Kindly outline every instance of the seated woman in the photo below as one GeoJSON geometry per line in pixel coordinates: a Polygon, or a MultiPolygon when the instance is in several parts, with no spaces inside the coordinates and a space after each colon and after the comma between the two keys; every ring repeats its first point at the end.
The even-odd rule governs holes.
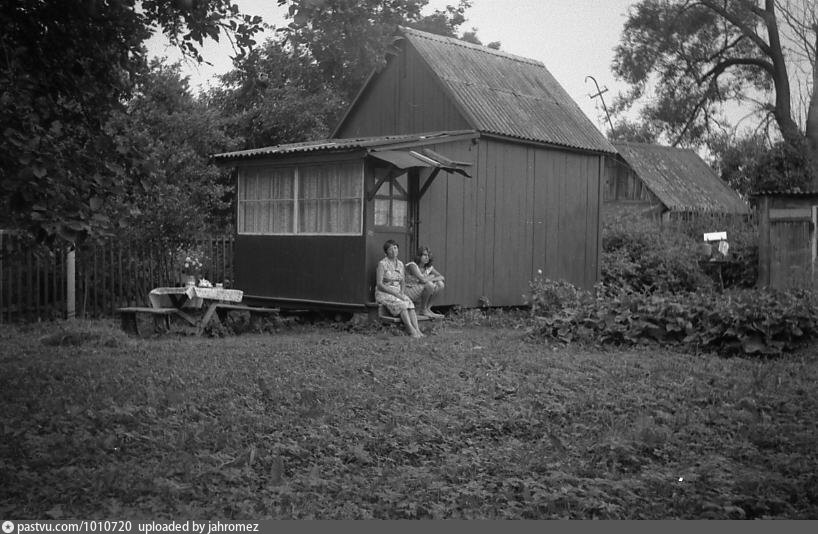
{"type": "Polygon", "coordinates": [[[430,310],[432,298],[445,288],[445,278],[433,267],[431,253],[427,247],[421,247],[417,252],[415,260],[406,264],[406,275],[405,288],[406,293],[419,308],[419,314],[432,318],[440,318],[445,317],[430,310]]]}
{"type": "Polygon", "coordinates": [[[416,338],[425,337],[419,328],[413,302],[404,292],[404,265],[398,258],[398,243],[391,239],[386,241],[383,247],[386,256],[377,265],[375,297],[376,302],[385,306],[391,314],[400,316],[409,334],[416,338]]]}

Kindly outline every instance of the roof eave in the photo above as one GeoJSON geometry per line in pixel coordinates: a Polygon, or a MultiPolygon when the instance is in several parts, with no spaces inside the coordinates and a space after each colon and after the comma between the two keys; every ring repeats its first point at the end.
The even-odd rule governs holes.
{"type": "Polygon", "coordinates": [[[550,142],[534,139],[504,134],[499,134],[495,132],[480,131],[481,136],[511,142],[528,144],[548,148],[564,150],[575,152],[590,153],[596,155],[614,156],[619,154],[614,151],[606,151],[599,149],[575,146],[550,142]]]}

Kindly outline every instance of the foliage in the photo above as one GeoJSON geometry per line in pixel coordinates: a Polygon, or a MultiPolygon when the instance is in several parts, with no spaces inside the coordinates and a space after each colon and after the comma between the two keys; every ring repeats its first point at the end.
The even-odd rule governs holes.
{"type": "Polygon", "coordinates": [[[526,343],[515,329],[447,325],[434,337],[418,342],[388,334],[364,335],[317,326],[287,326],[276,334],[217,338],[175,337],[142,340],[126,338],[113,323],[73,323],[0,328],[0,474],[0,506],[8,519],[42,518],[203,519],[527,519],[814,518],[818,512],[814,413],[818,407],[818,364],[813,353],[773,360],[726,359],[705,355],[690,357],[658,350],[583,350],[526,343]]]}
{"type": "Polygon", "coordinates": [[[795,148],[790,144],[782,142],[770,144],[767,137],[761,134],[738,136],[730,133],[710,137],[708,144],[715,157],[715,166],[721,178],[734,189],[745,196],[759,191],[804,190],[811,189],[809,163],[805,148],[795,148]]]}
{"type": "Polygon", "coordinates": [[[543,276],[542,270],[538,269],[537,275],[529,284],[529,293],[523,296],[524,305],[529,306],[531,315],[550,315],[566,307],[573,307],[579,305],[584,295],[582,291],[570,283],[563,280],[554,281],[543,276]]]}
{"type": "Polygon", "coordinates": [[[205,256],[203,249],[196,245],[186,247],[180,246],[173,252],[173,263],[185,274],[196,275],[200,275],[204,266],[205,256]]]}
{"type": "Polygon", "coordinates": [[[116,234],[131,240],[153,241],[166,240],[171,246],[204,232],[223,231],[232,223],[233,213],[229,209],[234,187],[228,174],[209,162],[209,154],[237,148],[237,143],[226,134],[227,127],[219,113],[192,96],[187,79],[182,77],[179,64],[169,65],[154,61],[138,83],[134,94],[123,111],[115,113],[109,126],[120,144],[140,147],[140,159],[144,163],[142,173],[132,169],[129,180],[138,183],[140,187],[121,193],[113,204],[129,206],[128,210],[116,218],[119,222],[116,234]]]}
{"type": "Polygon", "coordinates": [[[818,298],[811,292],[778,292],[762,290],[736,290],[723,293],[710,292],[646,294],[622,292],[598,298],[544,317],[536,335],[563,341],[581,340],[607,344],[637,344],[654,343],[664,346],[677,346],[690,350],[714,351],[720,354],[775,355],[795,349],[818,339],[818,298]]]}
{"type": "Polygon", "coordinates": [[[601,280],[604,286],[629,292],[666,292],[689,291],[712,287],[714,281],[704,273],[698,263],[701,256],[699,245],[701,238],[697,241],[681,232],[665,228],[652,219],[626,214],[606,218],[603,224],[601,280]]]}
{"type": "Polygon", "coordinates": [[[338,90],[348,103],[356,95],[368,75],[376,68],[384,64],[387,50],[391,45],[397,25],[406,25],[454,37],[456,28],[465,21],[464,13],[471,5],[470,0],[460,0],[457,6],[449,6],[425,17],[420,13],[429,0],[278,0],[279,5],[289,4],[289,16],[292,22],[283,30],[286,41],[298,55],[307,54],[314,61],[321,73],[321,78],[338,90]]]}
{"type": "Polygon", "coordinates": [[[742,0],[688,2],[684,0],[642,0],[630,9],[613,64],[614,74],[631,85],[630,90],[614,107],[621,112],[639,102],[643,105],[639,113],[652,127],[665,133],[673,143],[698,144],[725,123],[721,112],[728,102],[746,103],[760,100],[759,110],[772,116],[784,141],[801,151],[805,137],[809,142],[808,154],[818,149],[818,99],[813,87],[803,98],[809,118],[804,131],[798,127],[791,100],[790,85],[797,83],[791,72],[814,70],[816,58],[814,45],[818,28],[813,2],[793,2],[742,0]],[[804,65],[792,64],[803,58],[804,65]]]}
{"type": "Polygon", "coordinates": [[[211,89],[206,96],[207,105],[224,116],[229,135],[244,147],[259,147],[329,137],[332,127],[340,118],[346,103],[332,83],[322,77],[320,71],[308,55],[298,53],[279,40],[269,39],[260,47],[254,50],[231,71],[221,77],[221,86],[211,89]]]}
{"type": "Polygon", "coordinates": [[[29,229],[42,239],[62,238],[73,242],[85,237],[109,233],[113,223],[111,213],[127,212],[127,193],[142,184],[133,178],[149,172],[139,147],[128,143],[110,128],[109,121],[130,95],[146,64],[143,43],[157,25],[188,54],[198,55],[195,51],[205,37],[217,37],[222,30],[231,32],[240,51],[252,44],[252,34],[259,29],[260,19],[242,16],[230,0],[203,0],[199,2],[146,0],[137,4],[132,0],[46,0],[35,2],[12,0],[0,4],[0,42],[3,52],[0,73],[0,182],[0,226],[29,229]]]}
{"type": "MultiPolygon", "coordinates": [[[[697,213],[685,218],[673,220],[666,224],[665,230],[682,235],[690,241],[690,246],[698,246],[702,241],[704,232],[726,231],[729,245],[728,264],[721,266],[721,284],[726,288],[750,288],[755,286],[758,279],[758,220],[753,216],[726,216],[722,214],[697,213]]],[[[715,271],[707,271],[708,276],[714,277],[715,271]]]]}

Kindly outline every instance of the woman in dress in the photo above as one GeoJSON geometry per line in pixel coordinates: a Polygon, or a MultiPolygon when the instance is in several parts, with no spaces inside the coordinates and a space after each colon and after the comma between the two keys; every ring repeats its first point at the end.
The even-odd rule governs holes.
{"type": "Polygon", "coordinates": [[[398,258],[399,247],[396,241],[390,239],[384,243],[383,249],[386,255],[378,264],[376,274],[376,280],[375,299],[377,303],[385,306],[391,314],[400,316],[409,334],[416,338],[425,337],[419,328],[413,302],[404,292],[404,265],[398,258]]]}
{"type": "Polygon", "coordinates": [[[406,271],[405,292],[416,304],[420,314],[432,318],[441,318],[445,316],[431,311],[431,302],[434,296],[444,289],[445,278],[433,267],[431,253],[427,247],[420,247],[417,252],[415,260],[406,264],[406,271]]]}

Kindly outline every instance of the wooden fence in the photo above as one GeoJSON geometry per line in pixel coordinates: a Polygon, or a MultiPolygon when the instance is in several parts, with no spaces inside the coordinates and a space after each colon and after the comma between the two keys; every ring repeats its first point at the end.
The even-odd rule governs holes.
{"type": "MultiPolygon", "coordinates": [[[[173,258],[174,248],[162,243],[148,243],[138,244],[116,240],[98,244],[82,245],[75,252],[75,276],[73,286],[70,279],[69,247],[49,247],[35,244],[13,235],[0,233],[0,323],[45,320],[63,318],[75,308],[77,316],[87,318],[111,316],[118,307],[133,305],[148,305],[147,295],[153,287],[178,285],[181,273],[173,258]],[[69,304],[73,292],[74,302],[69,304]]],[[[225,282],[227,288],[233,278],[233,236],[209,236],[196,239],[195,244],[204,254],[206,259],[202,276],[213,282],[225,282]]]]}

